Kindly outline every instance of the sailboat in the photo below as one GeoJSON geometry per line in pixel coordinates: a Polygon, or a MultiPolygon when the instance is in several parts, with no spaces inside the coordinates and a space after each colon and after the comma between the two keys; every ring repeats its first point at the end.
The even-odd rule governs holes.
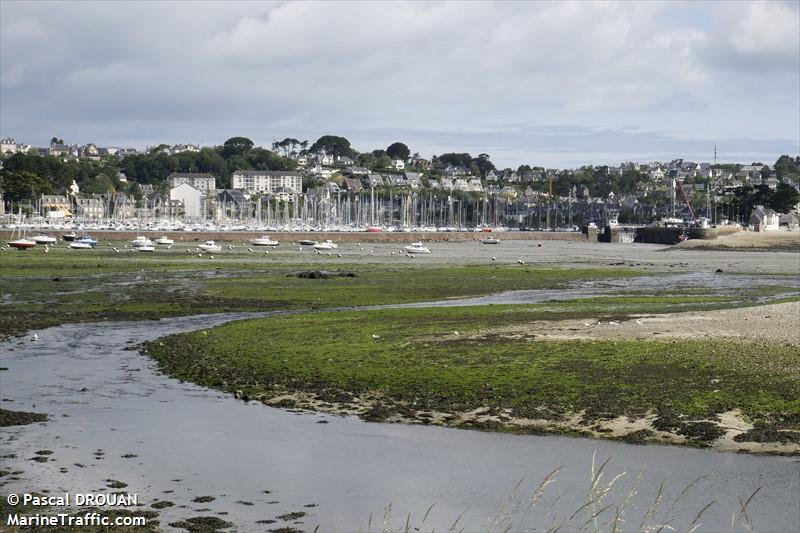
{"type": "MultiPolygon", "coordinates": [[[[26,230],[24,225],[18,226],[19,230],[19,235],[17,239],[14,239],[14,236],[12,232],[12,240],[6,243],[9,246],[21,250],[27,249],[32,247],[36,245],[36,241],[32,239],[26,237],[26,230]]],[[[20,208],[19,219],[21,222],[22,216],[21,209],[20,208]]]]}

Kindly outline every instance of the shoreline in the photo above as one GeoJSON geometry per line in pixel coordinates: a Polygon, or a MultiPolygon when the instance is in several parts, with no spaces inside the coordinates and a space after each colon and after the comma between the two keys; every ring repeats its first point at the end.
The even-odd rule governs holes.
{"type": "MultiPolygon", "coordinates": [[[[416,402],[374,389],[362,389],[360,384],[348,390],[329,384],[308,382],[295,388],[286,385],[293,380],[278,380],[250,391],[236,381],[236,371],[231,368],[230,382],[227,374],[207,375],[219,385],[208,388],[226,392],[245,402],[256,401],[272,407],[357,417],[365,421],[429,425],[528,434],[556,434],[621,441],[634,444],[667,444],[707,448],[715,451],[775,455],[800,456],[800,430],[774,423],[774,416],[784,416],[778,411],[761,413],[763,420],[752,422],[736,407],[696,415],[642,403],[641,409],[634,407],[626,413],[600,406],[591,413],[585,408],[577,411],[559,409],[556,404],[544,403],[516,412],[512,404],[473,407],[467,411],[417,407],[416,402]]],[[[703,337],[716,340],[754,343],[764,348],[764,367],[789,376],[798,369],[790,362],[783,366],[770,360],[769,346],[800,347],[800,336],[793,328],[800,313],[800,302],[794,301],[753,307],[661,314],[630,315],[627,320],[589,323],[584,319],[567,319],[490,327],[474,334],[463,333],[418,336],[408,340],[432,343],[480,343],[482,339],[504,339],[533,344],[551,341],[607,342],[655,339],[662,342],[703,337]]],[[[159,341],[139,347],[141,353],[157,362],[162,372],[174,378],[197,382],[197,375],[185,374],[184,360],[171,354],[175,348],[164,349],[159,341]]],[[[727,384],[713,378],[707,388],[712,389],[727,389],[727,384]]],[[[214,362],[213,356],[206,361],[214,367],[226,364],[223,359],[214,362]]],[[[209,356],[197,352],[196,357],[202,359],[209,356]]]]}

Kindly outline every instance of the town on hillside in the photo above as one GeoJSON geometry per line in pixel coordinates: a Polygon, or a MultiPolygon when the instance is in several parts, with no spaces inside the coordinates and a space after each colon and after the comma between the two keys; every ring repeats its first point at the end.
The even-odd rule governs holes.
{"type": "Polygon", "coordinates": [[[112,229],[134,225],[169,229],[222,226],[233,229],[362,230],[369,228],[392,230],[450,230],[483,227],[574,231],[589,225],[703,224],[708,225],[743,224],[758,230],[776,229],[781,225],[797,227],[800,207],[800,156],[783,155],[774,162],[754,162],[748,165],[720,163],[706,162],[677,159],[666,162],[633,163],[556,169],[524,164],[515,169],[496,167],[489,154],[445,153],[426,159],[401,142],[360,154],[345,137],[326,135],[313,142],[288,138],[264,148],[243,137],[232,137],[220,146],[204,147],[194,144],[160,145],[143,149],[70,144],[55,136],[48,147],[34,147],[9,138],[0,140],[0,215],[6,225],[25,219],[45,226],[69,223],[99,224],[112,229]]]}

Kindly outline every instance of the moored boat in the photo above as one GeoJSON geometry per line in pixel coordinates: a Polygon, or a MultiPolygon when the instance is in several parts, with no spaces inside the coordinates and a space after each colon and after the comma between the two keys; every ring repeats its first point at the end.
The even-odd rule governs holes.
{"type": "Polygon", "coordinates": [[[75,240],[71,242],[70,241],[69,248],[74,249],[91,249],[95,247],[87,242],[83,242],[78,240],[75,240]]]}
{"type": "Polygon", "coordinates": [[[483,244],[499,244],[500,240],[497,238],[491,237],[487,237],[481,240],[482,245],[483,244]]]}
{"type": "Polygon", "coordinates": [[[27,238],[20,238],[8,242],[7,245],[13,248],[22,250],[30,248],[35,246],[37,244],[34,240],[27,238]]]}
{"type": "Polygon", "coordinates": [[[174,244],[174,240],[169,238],[165,236],[162,236],[155,240],[155,244],[160,245],[170,245],[174,244]]]}
{"type": "Polygon", "coordinates": [[[55,245],[58,241],[56,238],[46,234],[39,234],[31,238],[34,242],[38,244],[42,244],[55,245]]]}
{"type": "Polygon", "coordinates": [[[95,239],[88,235],[84,235],[82,236],[77,238],[72,242],[74,243],[78,243],[85,244],[92,248],[96,246],[98,241],[95,239]]]}
{"type": "Polygon", "coordinates": [[[139,252],[154,252],[155,250],[155,246],[153,245],[141,245],[135,248],[139,252]]]}
{"type": "Polygon", "coordinates": [[[73,230],[71,233],[65,234],[62,235],[62,239],[66,242],[71,242],[75,241],[78,236],[77,235],[73,230]]]}
{"type": "Polygon", "coordinates": [[[338,245],[334,243],[330,240],[325,240],[324,242],[318,243],[313,246],[315,250],[332,250],[338,248],[338,245]]]}
{"type": "Polygon", "coordinates": [[[130,242],[130,246],[134,248],[149,247],[153,247],[154,244],[152,240],[145,236],[138,236],[130,242]]]}
{"type": "Polygon", "coordinates": [[[213,240],[209,240],[204,243],[198,246],[199,249],[206,252],[220,252],[223,248],[213,240]]]}
{"type": "Polygon", "coordinates": [[[298,241],[300,242],[298,243],[303,246],[313,246],[318,244],[318,242],[314,240],[309,240],[306,239],[298,241]]]}
{"type": "Polygon", "coordinates": [[[405,247],[406,252],[410,254],[430,254],[431,250],[427,247],[423,245],[421,241],[417,241],[419,242],[414,242],[409,245],[405,247]]]}
{"type": "Polygon", "coordinates": [[[255,246],[265,246],[274,247],[280,245],[279,241],[273,240],[267,235],[261,237],[255,238],[250,240],[250,243],[255,246]]]}

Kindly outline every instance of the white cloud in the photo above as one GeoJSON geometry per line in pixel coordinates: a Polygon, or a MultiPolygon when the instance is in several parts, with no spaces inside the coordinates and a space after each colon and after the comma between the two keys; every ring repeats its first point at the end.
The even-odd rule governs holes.
{"type": "Polygon", "coordinates": [[[40,142],[59,130],[61,137],[78,130],[100,142],[117,142],[107,132],[138,139],[173,141],[172,136],[198,134],[211,143],[242,132],[260,138],[382,130],[399,137],[421,131],[480,132],[486,146],[513,129],[514,123],[581,124],[600,147],[611,148],[599,140],[605,130],[629,123],[644,131],[685,131],[686,138],[783,138],[797,144],[800,115],[798,69],[798,9],[793,3],[676,4],[672,2],[434,3],[323,3],[311,2],[261,3],[42,3],[2,2],[0,6],[0,125],[1,133],[40,142]]]}

